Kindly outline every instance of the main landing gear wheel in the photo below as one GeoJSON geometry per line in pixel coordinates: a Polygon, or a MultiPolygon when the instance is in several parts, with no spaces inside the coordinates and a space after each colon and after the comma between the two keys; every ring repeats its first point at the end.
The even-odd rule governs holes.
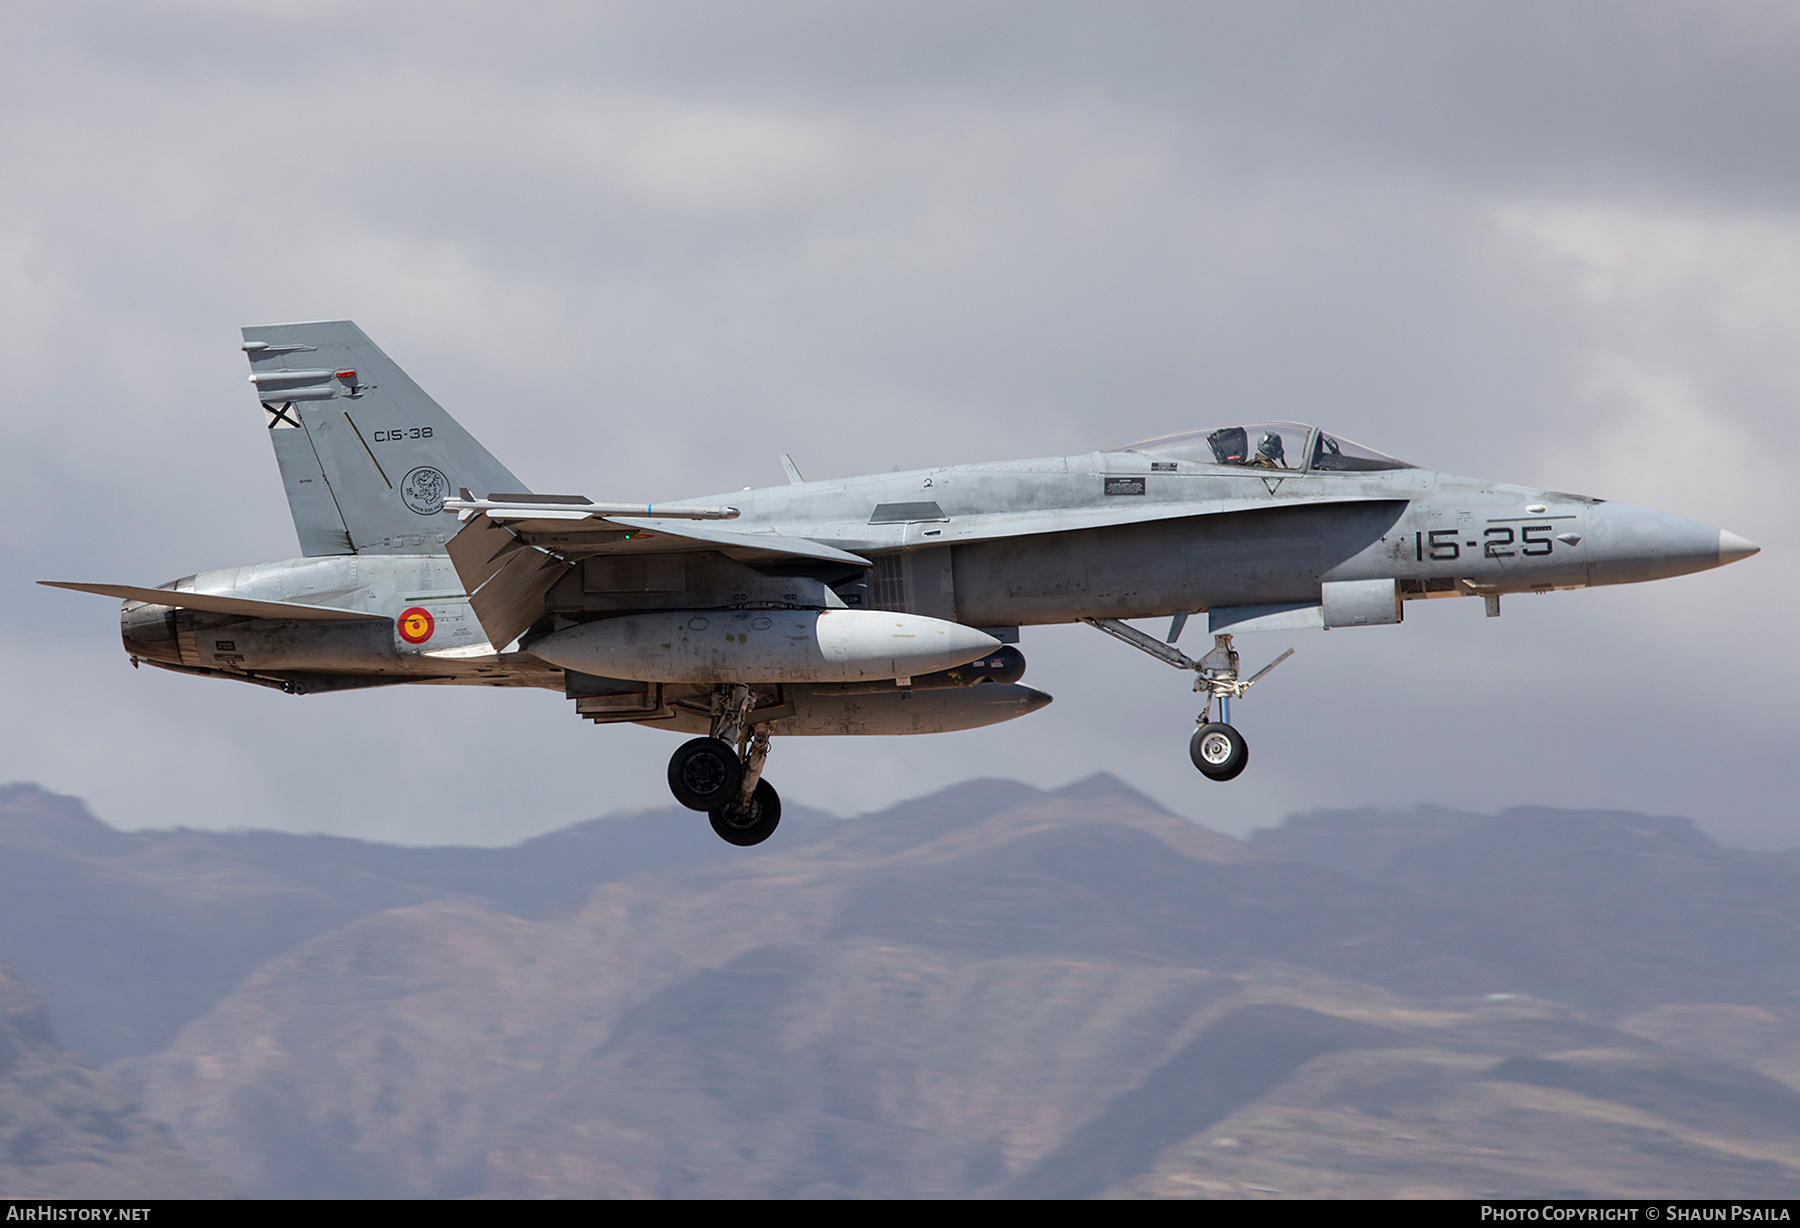
{"type": "Polygon", "coordinates": [[[770,734],[767,726],[755,726],[750,720],[757,692],[746,683],[720,684],[712,699],[711,736],[691,739],[677,750],[669,763],[668,780],[677,801],[691,809],[708,811],[714,832],[732,845],[751,846],[767,840],[779,823],[781,809],[779,795],[761,775],[770,750],[770,734]]]}
{"type": "Polygon", "coordinates": [[[743,782],[743,766],[732,745],[715,737],[699,737],[684,743],[672,756],[668,769],[668,781],[672,792],[678,802],[689,809],[710,811],[738,795],[743,782]]]}
{"type": "Polygon", "coordinates": [[[1203,725],[1195,731],[1190,741],[1190,756],[1196,768],[1210,779],[1218,781],[1232,780],[1244,770],[1248,761],[1248,749],[1246,740],[1234,727],[1228,724],[1214,722],[1203,725]]]}
{"type": "Polygon", "coordinates": [[[736,799],[710,811],[710,821],[715,832],[726,841],[736,846],[751,846],[763,842],[775,831],[780,819],[781,805],[778,793],[768,781],[759,779],[748,804],[736,799]]]}

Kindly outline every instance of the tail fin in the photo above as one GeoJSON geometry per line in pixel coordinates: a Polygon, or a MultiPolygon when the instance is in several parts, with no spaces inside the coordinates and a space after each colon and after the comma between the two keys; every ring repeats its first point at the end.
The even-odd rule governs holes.
{"type": "Polygon", "coordinates": [[[481,494],[525,492],[526,488],[376,346],[353,322],[335,321],[247,327],[242,330],[258,398],[262,405],[304,555],[440,553],[461,526],[441,505],[462,486],[481,494]]]}

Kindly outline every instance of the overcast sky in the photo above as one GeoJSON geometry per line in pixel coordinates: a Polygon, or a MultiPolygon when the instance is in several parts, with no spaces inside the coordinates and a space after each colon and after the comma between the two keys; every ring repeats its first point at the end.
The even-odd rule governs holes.
{"type": "Polygon", "coordinates": [[[850,815],[980,774],[1053,785],[1109,769],[1177,811],[1232,833],[1335,805],[1600,806],[1685,814],[1733,843],[1800,847],[1800,652],[1793,638],[1800,364],[1800,8],[1790,3],[828,4],[73,3],[9,4],[0,55],[0,434],[6,602],[0,645],[0,775],[79,795],[119,826],[272,826],[419,842],[501,843],[621,808],[666,804],[667,732],[587,725],[555,694],[421,687],[301,698],[127,665],[113,601],[33,586],[39,577],[144,583],[298,552],[236,331],[244,324],[350,317],[534,489],[657,501],[780,483],[783,450],[811,477],[1080,451],[1191,427],[1267,417],[1307,420],[1431,468],[1594,494],[1686,514],[1752,537],[1764,553],[1726,570],[1644,586],[1510,599],[1494,621],[1473,601],[1410,603],[1404,627],[1240,639],[1250,667],[1293,645],[1299,653],[1233,711],[1253,746],[1250,770],[1230,786],[1206,783],[1186,761],[1195,704],[1184,677],[1085,627],[1027,629],[1028,681],[1057,696],[1051,708],[998,729],[909,739],[785,739],[768,770],[786,798],[850,815]]]}

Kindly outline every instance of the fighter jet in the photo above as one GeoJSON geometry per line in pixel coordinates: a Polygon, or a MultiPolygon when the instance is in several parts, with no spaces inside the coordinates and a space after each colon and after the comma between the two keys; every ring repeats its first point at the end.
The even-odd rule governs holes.
{"type": "Polygon", "coordinates": [[[403,683],[534,687],[562,692],[579,716],[600,723],[630,722],[689,735],[668,762],[670,791],[734,845],[757,845],[778,827],[781,799],[763,773],[773,736],[923,734],[986,726],[1040,710],[1052,697],[1023,684],[1022,627],[1081,621],[1189,674],[1202,701],[1188,753],[1202,776],[1226,782],[1244,771],[1249,753],[1229,706],[1286,656],[1243,678],[1234,634],[1401,624],[1407,601],[1478,596],[1496,617],[1504,595],[1654,580],[1717,567],[1758,552],[1748,539],[1686,518],[1576,494],[1459,477],[1418,467],[1309,424],[1243,421],[1075,454],[808,482],[785,454],[786,485],[666,503],[633,504],[530,491],[348,320],[244,328],[242,348],[292,511],[302,557],[191,575],[156,586],[44,581],[122,599],[122,640],[132,663],[308,694],[403,683]],[[1213,645],[1196,660],[1176,646],[1190,617],[1204,614],[1213,645]],[[1161,640],[1124,620],[1170,619],[1161,640]]]}

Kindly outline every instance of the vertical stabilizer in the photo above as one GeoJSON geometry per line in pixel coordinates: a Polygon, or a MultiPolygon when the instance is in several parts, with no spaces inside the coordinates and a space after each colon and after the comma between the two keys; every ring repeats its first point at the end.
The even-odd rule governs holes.
{"type": "Polygon", "coordinates": [[[349,320],[247,327],[242,330],[254,385],[276,453],[304,555],[353,553],[441,553],[461,526],[441,505],[462,486],[479,494],[524,493],[527,489],[349,320]]]}

